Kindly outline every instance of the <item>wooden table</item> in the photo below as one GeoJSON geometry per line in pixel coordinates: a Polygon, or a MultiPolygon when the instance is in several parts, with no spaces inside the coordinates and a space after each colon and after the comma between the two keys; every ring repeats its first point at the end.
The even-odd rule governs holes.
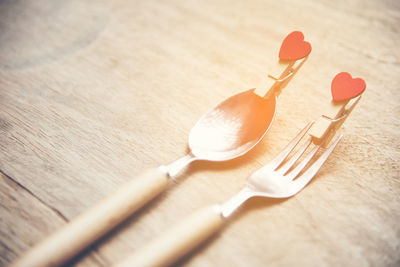
{"type": "Polygon", "coordinates": [[[228,96],[253,87],[268,71],[268,66],[276,62],[279,47],[284,37],[293,30],[301,30],[313,47],[310,57],[294,79],[279,97],[276,120],[265,139],[252,151],[241,158],[224,163],[198,162],[189,167],[165,193],[73,261],[78,266],[107,266],[119,260],[197,208],[225,200],[240,189],[248,175],[266,163],[310,120],[317,119],[330,99],[330,83],[336,73],[344,71],[365,79],[368,86],[363,98],[343,127],[344,138],[311,184],[297,196],[287,200],[254,199],[248,202],[220,233],[184,259],[178,264],[191,266],[400,266],[400,93],[400,6],[398,1],[292,1],[59,1],[40,0],[36,1],[0,1],[0,265],[6,265],[47,235],[113,191],[146,168],[168,163],[187,153],[187,134],[200,116],[216,103],[228,96]]]}

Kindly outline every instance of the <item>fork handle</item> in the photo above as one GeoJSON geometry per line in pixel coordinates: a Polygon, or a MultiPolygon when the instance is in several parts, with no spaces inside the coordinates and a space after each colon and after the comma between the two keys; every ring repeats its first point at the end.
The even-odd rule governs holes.
{"type": "Polygon", "coordinates": [[[214,234],[223,226],[224,219],[221,215],[219,206],[210,206],[199,210],[188,217],[156,238],[133,254],[132,254],[114,267],[151,266],[167,266],[172,264],[205,240],[214,234]]]}
{"type": "Polygon", "coordinates": [[[66,262],[100,237],[120,223],[153,198],[166,189],[169,179],[167,174],[158,169],[154,168],[146,171],[140,176],[124,185],[113,194],[101,201],[96,205],[70,222],[53,234],[31,249],[15,262],[11,265],[14,267],[19,266],[23,267],[32,266],[58,266],[66,262]]]}

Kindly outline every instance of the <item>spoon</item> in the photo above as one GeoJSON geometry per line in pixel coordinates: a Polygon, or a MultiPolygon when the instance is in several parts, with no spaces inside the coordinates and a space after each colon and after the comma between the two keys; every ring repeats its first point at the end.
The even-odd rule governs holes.
{"type": "Polygon", "coordinates": [[[190,151],[187,155],[166,166],[160,168],[171,177],[175,176],[188,164],[196,160],[219,161],[225,161],[236,158],[246,153],[256,145],[261,140],[268,130],[272,123],[275,114],[276,106],[276,98],[262,98],[254,93],[254,89],[250,89],[237,94],[226,99],[211,109],[203,115],[191,130],[189,136],[188,143],[190,151]]]}
{"type": "MultiPolygon", "coordinates": [[[[174,177],[190,163],[196,160],[224,161],[239,157],[254,147],[264,136],[272,123],[275,113],[277,96],[306,60],[309,52],[300,61],[298,58],[281,60],[277,65],[283,72],[275,78],[270,75],[271,79],[268,93],[264,96],[263,91],[256,89],[247,90],[230,97],[220,103],[203,115],[190,132],[188,141],[190,152],[185,156],[168,165],[147,170],[138,177],[123,186],[113,194],[106,198],[90,209],[76,218],[22,255],[12,266],[51,266],[65,263],[99,238],[116,226],[166,189],[170,178],[174,177]]],[[[281,53],[288,38],[298,32],[293,32],[286,37],[281,48],[281,53]]]]}

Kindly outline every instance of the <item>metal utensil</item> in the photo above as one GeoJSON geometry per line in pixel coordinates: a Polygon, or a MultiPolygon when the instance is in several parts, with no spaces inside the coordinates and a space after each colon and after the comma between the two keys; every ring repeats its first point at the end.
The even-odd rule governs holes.
{"type": "Polygon", "coordinates": [[[288,156],[307,132],[312,124],[311,122],[291,141],[283,151],[268,164],[257,171],[250,176],[244,188],[237,194],[229,200],[221,205],[216,205],[199,210],[177,225],[161,235],[116,266],[120,267],[131,266],[167,266],[173,263],[194,248],[221,228],[226,218],[243,203],[250,198],[257,196],[275,198],[287,198],[296,194],[306,186],[325,162],[340,140],[342,136],[336,139],[329,147],[310,167],[305,169],[306,166],[319,150],[321,145],[313,145],[311,135],[307,140],[290,158],[288,156]],[[311,144],[313,147],[310,152],[293,168],[294,165],[311,144]],[[305,172],[299,175],[301,171],[305,172]]]}
{"type": "Polygon", "coordinates": [[[255,94],[253,90],[248,90],[228,98],[205,113],[199,120],[192,129],[189,135],[188,143],[190,151],[186,156],[162,168],[166,172],[172,177],[176,176],[187,164],[196,160],[219,161],[226,161],[240,156],[246,153],[256,145],[263,137],[269,129],[274,117],[276,108],[276,101],[274,97],[266,98],[262,98],[255,94]]]}
{"type": "Polygon", "coordinates": [[[268,92],[265,97],[260,96],[260,91],[257,95],[253,89],[244,91],[226,99],[203,115],[191,131],[189,137],[189,145],[191,152],[187,155],[168,165],[148,170],[122,187],[116,192],[73,220],[65,226],[31,249],[15,262],[13,266],[38,266],[59,265],[67,261],[124,220],[167,188],[170,178],[175,176],[188,164],[196,160],[221,161],[229,160],[243,155],[251,149],[261,140],[268,130],[274,118],[276,106],[276,98],[279,93],[288,83],[306,60],[307,56],[303,58],[289,61],[280,61],[277,66],[279,70],[283,70],[282,74],[272,76],[268,92]]]}

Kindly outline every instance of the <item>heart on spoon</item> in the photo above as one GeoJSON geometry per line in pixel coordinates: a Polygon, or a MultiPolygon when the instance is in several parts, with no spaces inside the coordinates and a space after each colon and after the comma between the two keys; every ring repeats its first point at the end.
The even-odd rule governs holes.
{"type": "Polygon", "coordinates": [[[302,32],[298,31],[295,31],[287,35],[282,44],[279,53],[279,58],[282,60],[297,60],[306,57],[311,51],[311,44],[308,42],[304,41],[304,36],[302,32]]]}
{"type": "Polygon", "coordinates": [[[338,101],[347,100],[358,96],[363,93],[366,87],[366,84],[364,80],[360,78],[353,78],[349,73],[345,72],[341,72],[336,75],[332,81],[331,86],[332,97],[334,101],[338,101]]]}

